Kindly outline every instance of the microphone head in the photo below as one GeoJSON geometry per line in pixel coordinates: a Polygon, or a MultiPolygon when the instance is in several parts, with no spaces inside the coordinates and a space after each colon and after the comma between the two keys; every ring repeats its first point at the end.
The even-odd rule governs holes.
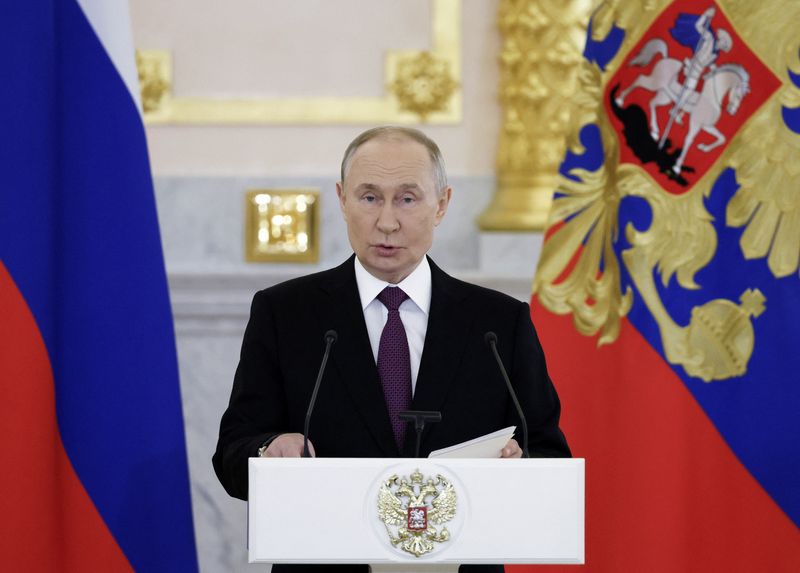
{"type": "Polygon", "coordinates": [[[496,344],[497,340],[497,336],[493,331],[489,331],[485,333],[484,339],[487,345],[491,346],[492,344],[496,344]]]}
{"type": "Polygon", "coordinates": [[[336,331],[332,329],[326,332],[324,336],[326,342],[329,342],[334,343],[338,340],[338,335],[336,331]]]}

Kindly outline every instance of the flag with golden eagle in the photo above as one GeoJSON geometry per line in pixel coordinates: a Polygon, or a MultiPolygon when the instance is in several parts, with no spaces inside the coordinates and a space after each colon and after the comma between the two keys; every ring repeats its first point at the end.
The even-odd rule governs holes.
{"type": "Polygon", "coordinates": [[[800,140],[800,1],[609,0],[601,3],[591,17],[579,82],[579,104],[534,283],[533,312],[563,404],[563,423],[575,455],[587,458],[586,557],[588,571],[759,571],[800,572],[800,140]]]}

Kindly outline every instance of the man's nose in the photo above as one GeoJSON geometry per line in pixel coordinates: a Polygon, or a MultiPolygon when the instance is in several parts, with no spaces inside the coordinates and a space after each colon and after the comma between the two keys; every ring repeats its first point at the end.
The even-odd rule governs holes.
{"type": "Polygon", "coordinates": [[[393,233],[398,230],[400,226],[399,221],[394,211],[394,205],[390,202],[386,202],[380,210],[376,225],[380,232],[387,234],[393,233]]]}

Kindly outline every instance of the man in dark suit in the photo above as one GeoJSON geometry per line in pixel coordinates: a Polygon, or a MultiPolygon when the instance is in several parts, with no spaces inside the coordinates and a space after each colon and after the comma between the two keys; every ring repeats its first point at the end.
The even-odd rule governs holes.
{"type": "MultiPolygon", "coordinates": [[[[396,414],[404,409],[441,411],[442,422],[427,427],[422,438],[421,455],[519,423],[496,362],[484,341],[485,332],[497,333],[497,345],[529,423],[531,456],[569,457],[570,451],[558,426],[561,405],[546,370],[544,355],[532,325],[528,305],[502,294],[451,278],[426,256],[436,228],[445,215],[451,196],[438,146],[421,132],[405,128],[387,127],[367,131],[354,140],[345,153],[337,193],[355,255],[336,268],[300,278],[260,291],[254,298],[228,408],[222,418],[219,441],[212,461],[217,475],[230,496],[247,499],[247,460],[256,456],[300,456],[303,449],[302,427],[324,347],[324,334],[331,329],[339,333],[319,393],[309,433],[314,455],[329,457],[413,457],[414,440],[396,414]]],[[[502,457],[520,457],[519,440],[511,439],[501,453],[502,457]]],[[[492,571],[491,566],[481,566],[470,571],[492,571]]]]}

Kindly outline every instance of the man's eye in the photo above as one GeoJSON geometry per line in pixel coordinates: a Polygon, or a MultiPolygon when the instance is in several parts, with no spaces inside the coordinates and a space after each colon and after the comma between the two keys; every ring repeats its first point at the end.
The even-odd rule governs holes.
{"type": "Polygon", "coordinates": [[[362,199],[367,202],[371,203],[376,201],[376,197],[372,195],[364,195],[362,199]]]}
{"type": "Polygon", "coordinates": [[[401,201],[405,204],[412,204],[415,202],[415,198],[412,196],[406,196],[401,199],[401,201]]]}

